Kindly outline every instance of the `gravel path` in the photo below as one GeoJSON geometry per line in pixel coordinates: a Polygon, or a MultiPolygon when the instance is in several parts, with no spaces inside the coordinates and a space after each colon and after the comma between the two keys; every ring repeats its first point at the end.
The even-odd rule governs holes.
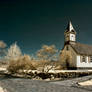
{"type": "Polygon", "coordinates": [[[0,84],[5,90],[6,88],[8,92],[92,92],[92,87],[83,87],[76,85],[76,82],[81,81],[87,80],[91,78],[92,76],[88,76],[83,78],[78,78],[69,80],[61,81],[52,82],[48,82],[36,80],[25,79],[15,78],[0,78],[0,84]]]}

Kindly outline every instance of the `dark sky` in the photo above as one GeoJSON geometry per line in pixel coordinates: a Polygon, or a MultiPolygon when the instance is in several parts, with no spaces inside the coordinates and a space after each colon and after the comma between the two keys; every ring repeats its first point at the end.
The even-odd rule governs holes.
{"type": "Polygon", "coordinates": [[[64,32],[68,22],[68,20],[71,20],[74,27],[77,32],[77,40],[81,42],[82,43],[88,44],[92,44],[92,1],[90,0],[28,0],[0,0],[0,40],[4,40],[8,45],[8,46],[16,41],[18,42],[18,44],[22,50],[23,52],[31,54],[38,50],[43,44],[52,45],[50,44],[55,44],[58,49],[60,49],[63,47],[64,39],[64,32]]]}

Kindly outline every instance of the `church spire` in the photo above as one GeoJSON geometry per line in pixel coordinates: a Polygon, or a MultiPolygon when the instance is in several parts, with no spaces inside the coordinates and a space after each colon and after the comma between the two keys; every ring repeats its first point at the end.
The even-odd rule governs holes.
{"type": "Polygon", "coordinates": [[[72,32],[76,33],[76,31],[75,31],[73,26],[70,20],[69,22],[65,32],[72,32]]]}
{"type": "Polygon", "coordinates": [[[70,32],[75,29],[73,27],[71,22],[71,20],[68,25],[68,29],[70,32]]]}

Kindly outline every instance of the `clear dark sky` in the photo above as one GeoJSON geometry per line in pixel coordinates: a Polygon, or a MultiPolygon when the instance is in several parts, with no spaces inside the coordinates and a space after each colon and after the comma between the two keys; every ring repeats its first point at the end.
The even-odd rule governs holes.
{"type": "Polygon", "coordinates": [[[92,44],[92,1],[90,0],[28,0],[0,0],[0,40],[4,40],[8,45],[8,46],[16,41],[18,42],[18,44],[22,50],[23,52],[31,54],[38,50],[43,44],[45,44],[49,45],[54,44],[56,45],[58,49],[61,49],[63,47],[64,39],[64,32],[67,25],[68,20],[71,20],[74,27],[77,32],[77,40],[81,42],[82,43],[88,44],[92,44]]]}

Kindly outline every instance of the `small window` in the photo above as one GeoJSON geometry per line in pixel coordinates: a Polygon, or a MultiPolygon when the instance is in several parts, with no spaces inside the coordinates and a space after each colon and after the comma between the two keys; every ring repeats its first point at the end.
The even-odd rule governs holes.
{"type": "Polygon", "coordinates": [[[69,47],[67,45],[66,50],[69,50],[69,47]]]}
{"type": "Polygon", "coordinates": [[[73,38],[73,35],[72,36],[73,38]]]}
{"type": "Polygon", "coordinates": [[[86,57],[84,56],[82,56],[82,62],[86,62],[86,57]]]}
{"type": "Polygon", "coordinates": [[[92,56],[90,56],[90,62],[92,62],[92,56]]]}

